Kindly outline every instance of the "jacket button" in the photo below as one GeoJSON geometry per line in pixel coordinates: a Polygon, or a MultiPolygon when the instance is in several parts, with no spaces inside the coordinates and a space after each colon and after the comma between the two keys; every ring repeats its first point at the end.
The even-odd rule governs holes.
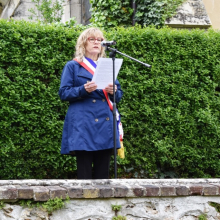
{"type": "Polygon", "coordinates": [[[106,120],[109,121],[109,117],[107,117],[106,120]]]}
{"type": "Polygon", "coordinates": [[[90,81],[87,81],[88,84],[90,81]]]}
{"type": "Polygon", "coordinates": [[[98,119],[95,119],[95,122],[98,122],[98,119]]]}
{"type": "Polygon", "coordinates": [[[102,99],[103,102],[105,102],[105,99],[102,99]]]}
{"type": "Polygon", "coordinates": [[[97,101],[95,99],[91,102],[95,103],[97,101]]]}

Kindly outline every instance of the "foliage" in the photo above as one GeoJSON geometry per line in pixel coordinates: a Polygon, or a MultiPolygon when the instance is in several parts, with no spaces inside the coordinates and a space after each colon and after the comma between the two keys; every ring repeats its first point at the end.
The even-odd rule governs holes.
{"type": "Polygon", "coordinates": [[[111,219],[114,220],[126,220],[126,217],[118,215],[118,212],[121,210],[122,206],[120,205],[111,205],[113,211],[115,211],[115,216],[111,219]]]}
{"type": "Polygon", "coordinates": [[[64,0],[54,0],[56,1],[50,0],[32,0],[33,4],[34,2],[35,4],[36,9],[34,8],[29,9],[29,11],[33,14],[28,18],[32,20],[33,19],[33,15],[39,20],[41,20],[41,18],[43,18],[43,22],[46,23],[60,22],[62,18],[63,12],[63,4],[64,0]],[[36,10],[37,9],[37,12],[36,10]]]}
{"type": "Polygon", "coordinates": [[[59,82],[62,69],[66,61],[72,59],[76,39],[79,34],[80,29],[71,30],[62,26],[48,25],[44,25],[40,23],[21,22],[0,20],[0,84],[0,151],[0,179],[39,178],[70,178],[73,172],[76,168],[75,159],[70,156],[60,156],[60,149],[63,122],[67,106],[67,103],[61,103],[58,94],[59,82]]]}
{"type": "Polygon", "coordinates": [[[120,211],[121,209],[121,205],[111,205],[113,211],[120,211]]]}
{"type": "Polygon", "coordinates": [[[175,14],[176,10],[185,0],[138,0],[136,1],[137,7],[137,11],[135,15],[135,19],[137,23],[145,26],[154,25],[159,26],[163,26],[165,23],[166,19],[170,18],[171,17],[175,14]]]}
{"type": "Polygon", "coordinates": [[[195,30],[174,30],[166,28],[157,31],[154,27],[141,29],[139,27],[129,28],[130,29],[119,28],[115,31],[109,32],[108,39],[115,39],[117,43],[117,49],[153,66],[150,70],[145,67],[128,59],[124,58],[122,70],[120,72],[119,79],[124,91],[123,101],[118,104],[125,133],[124,145],[127,151],[125,161],[118,159],[119,165],[118,170],[121,177],[150,178],[167,178],[180,177],[184,178],[197,177],[218,177],[220,173],[219,160],[220,120],[219,122],[220,99],[219,95],[220,87],[220,55],[218,51],[220,46],[219,40],[220,38],[219,32],[195,30]]]}
{"type": "Polygon", "coordinates": [[[207,220],[207,215],[205,214],[203,214],[199,216],[198,219],[201,220],[207,220]]]}
{"type": "MultiPolygon", "coordinates": [[[[121,115],[124,131],[125,159],[117,158],[119,178],[206,178],[213,177],[218,178],[220,174],[219,150],[220,134],[220,33],[212,30],[205,31],[197,30],[174,30],[167,28],[156,29],[152,27],[142,28],[136,26],[126,29],[121,27],[105,32],[106,39],[116,39],[118,50],[151,65],[151,69],[147,68],[124,57],[122,68],[118,77],[124,92],[123,100],[117,106],[121,115]]],[[[60,154],[60,148],[63,124],[68,104],[59,100],[58,92],[62,69],[66,62],[72,58],[77,37],[82,30],[82,26],[68,27],[62,25],[35,23],[31,23],[23,21],[10,21],[0,20],[0,147],[0,179],[65,178],[76,178],[76,162],[74,157],[60,154]]],[[[112,163],[111,170],[111,176],[114,172],[114,167],[112,163]]]]}
{"type": "Polygon", "coordinates": [[[133,13],[133,9],[131,9],[130,4],[130,0],[119,1],[109,0],[90,0],[92,7],[91,12],[92,10],[92,17],[90,21],[94,24],[105,27],[115,27],[120,25],[129,26],[132,24],[131,17],[133,13]]]}
{"type": "Polygon", "coordinates": [[[41,202],[36,202],[32,200],[25,200],[21,199],[23,200],[19,200],[18,203],[20,205],[23,207],[34,208],[35,207],[39,207],[41,202]]]}
{"type": "Polygon", "coordinates": [[[2,209],[5,205],[4,201],[0,201],[0,209],[2,209]]]}
{"type": "Polygon", "coordinates": [[[165,20],[173,16],[176,12],[176,9],[186,0],[136,0],[135,2],[136,6],[135,11],[135,17],[134,14],[134,10],[130,7],[133,1],[129,0],[122,1],[106,0],[90,0],[92,7],[91,12],[92,10],[92,19],[90,20],[93,24],[97,24],[98,26],[102,26],[105,28],[121,26],[132,26],[132,21],[133,15],[136,22],[141,25],[144,26],[154,25],[158,27],[164,26],[165,20]]]}
{"type": "Polygon", "coordinates": [[[57,197],[53,199],[49,199],[48,201],[42,202],[38,202],[31,200],[20,200],[19,199],[18,204],[24,207],[33,208],[41,208],[45,209],[48,213],[48,214],[52,214],[53,211],[58,210],[63,208],[68,201],[69,203],[70,198],[68,197],[65,199],[64,200],[60,198],[57,197]]]}
{"type": "Polygon", "coordinates": [[[70,200],[68,196],[64,202],[62,199],[61,199],[57,197],[54,199],[50,199],[46,202],[43,204],[42,205],[43,208],[47,210],[46,211],[50,214],[52,214],[53,211],[58,210],[64,207],[66,202],[70,202],[68,201],[70,200]]]}
{"type": "Polygon", "coordinates": [[[215,202],[209,202],[209,205],[215,208],[218,213],[220,213],[220,204],[215,202]]]}

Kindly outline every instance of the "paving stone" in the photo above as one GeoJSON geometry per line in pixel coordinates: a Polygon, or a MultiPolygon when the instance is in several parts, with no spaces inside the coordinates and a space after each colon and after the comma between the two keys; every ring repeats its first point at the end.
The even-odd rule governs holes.
{"type": "Polygon", "coordinates": [[[217,187],[217,195],[220,195],[220,184],[216,183],[211,183],[208,185],[211,185],[217,187]]]}
{"type": "Polygon", "coordinates": [[[33,199],[33,188],[29,186],[22,186],[18,187],[18,199],[33,199]]]}
{"type": "Polygon", "coordinates": [[[149,197],[156,197],[160,195],[160,187],[155,185],[144,185],[143,187],[145,188],[146,192],[146,196],[149,197]]]}
{"type": "Polygon", "coordinates": [[[46,201],[50,199],[50,192],[48,188],[41,186],[34,186],[32,187],[34,191],[34,200],[37,201],[46,201]]]}
{"type": "Polygon", "coordinates": [[[193,195],[202,195],[203,193],[203,186],[201,185],[193,185],[189,186],[189,189],[190,193],[188,194],[193,195]]]}
{"type": "Polygon", "coordinates": [[[83,198],[83,191],[82,187],[74,186],[63,186],[63,189],[64,187],[67,191],[67,195],[68,193],[69,198],[83,198]]]}
{"type": "Polygon", "coordinates": [[[164,185],[160,187],[161,192],[159,193],[161,193],[160,196],[176,196],[175,187],[171,186],[164,186],[164,185]]]}
{"type": "Polygon", "coordinates": [[[132,188],[133,192],[136,197],[140,197],[144,196],[144,188],[139,186],[132,186],[132,188]]]}
{"type": "Polygon", "coordinates": [[[128,192],[128,188],[125,186],[113,186],[114,190],[114,197],[126,197],[126,196],[128,192]]]}
{"type": "Polygon", "coordinates": [[[98,198],[99,196],[99,189],[95,188],[91,186],[84,186],[83,189],[83,198],[98,198]]]}
{"type": "Polygon", "coordinates": [[[215,196],[219,194],[219,188],[217,186],[209,185],[204,185],[203,188],[203,195],[207,196],[211,196],[211,195],[215,196]]]}
{"type": "Polygon", "coordinates": [[[179,196],[188,196],[189,194],[189,188],[186,186],[178,186],[174,187],[176,188],[176,195],[179,196]]]}
{"type": "Polygon", "coordinates": [[[60,198],[61,199],[66,199],[67,193],[66,189],[58,186],[46,186],[46,188],[48,188],[50,192],[50,199],[60,198]]]}
{"type": "Polygon", "coordinates": [[[99,185],[94,186],[99,190],[99,197],[102,198],[110,198],[114,196],[114,192],[112,187],[111,186],[99,185]]]}
{"type": "Polygon", "coordinates": [[[17,188],[10,186],[4,186],[0,187],[0,199],[13,200],[18,198],[18,192],[17,188]]]}

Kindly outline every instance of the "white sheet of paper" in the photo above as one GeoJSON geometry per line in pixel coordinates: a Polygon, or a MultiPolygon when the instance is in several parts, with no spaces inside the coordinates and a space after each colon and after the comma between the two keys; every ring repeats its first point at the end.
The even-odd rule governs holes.
{"type": "MultiPolygon", "coordinates": [[[[92,80],[93,81],[97,84],[97,89],[103,89],[111,83],[113,83],[113,63],[112,58],[99,58],[97,66],[94,74],[92,80]]],[[[115,59],[115,80],[116,80],[120,69],[123,61],[123,59],[115,59]]]]}

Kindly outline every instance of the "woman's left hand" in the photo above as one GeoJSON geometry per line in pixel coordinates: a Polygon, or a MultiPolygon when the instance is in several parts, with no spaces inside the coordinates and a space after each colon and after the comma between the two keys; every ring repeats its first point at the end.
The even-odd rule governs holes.
{"type": "MultiPolygon", "coordinates": [[[[109,84],[105,89],[106,92],[112,95],[113,95],[113,84],[109,84]]],[[[117,85],[115,85],[115,93],[117,90],[117,85]]]]}

